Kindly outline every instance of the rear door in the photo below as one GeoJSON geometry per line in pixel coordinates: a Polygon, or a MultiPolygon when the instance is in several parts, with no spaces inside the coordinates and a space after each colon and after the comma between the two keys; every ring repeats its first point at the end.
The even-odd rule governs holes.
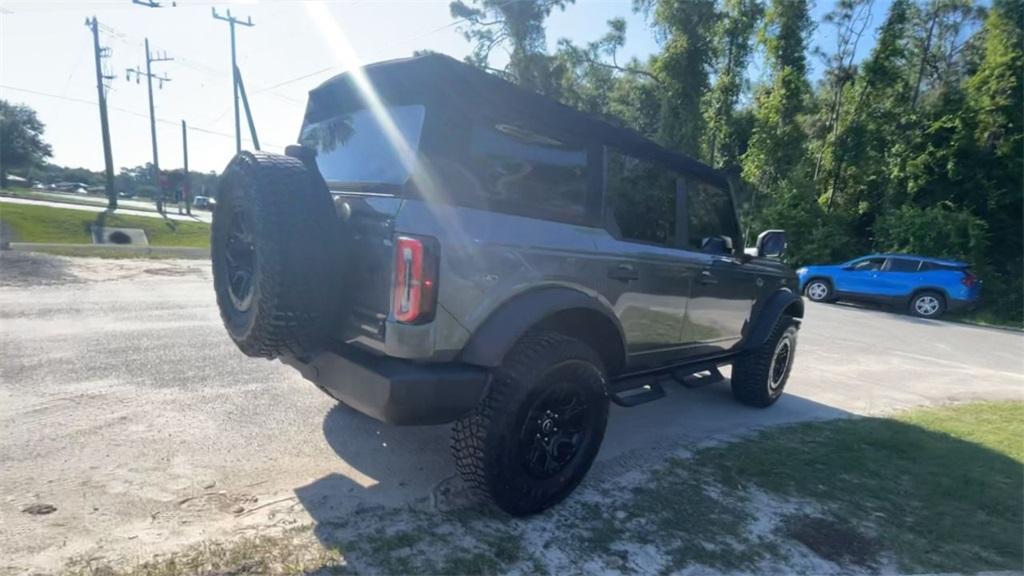
{"type": "Polygon", "coordinates": [[[907,297],[921,284],[921,274],[919,270],[921,263],[918,259],[900,257],[890,257],[877,275],[876,289],[875,294],[882,297],[896,299],[907,297]]]}
{"type": "Polygon", "coordinates": [[[682,346],[682,328],[692,281],[704,264],[699,255],[680,249],[680,217],[683,206],[679,201],[681,181],[679,174],[657,163],[634,157],[612,148],[606,148],[605,225],[610,234],[599,240],[598,244],[605,269],[602,292],[612,304],[625,333],[627,352],[633,365],[658,362],[661,356],[682,346]]]}

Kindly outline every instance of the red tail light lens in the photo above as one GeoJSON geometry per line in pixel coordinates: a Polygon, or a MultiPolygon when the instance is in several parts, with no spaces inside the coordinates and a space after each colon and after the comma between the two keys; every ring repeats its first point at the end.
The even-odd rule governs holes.
{"type": "Polygon", "coordinates": [[[437,252],[429,239],[404,236],[398,236],[395,243],[395,269],[392,308],[395,319],[403,323],[421,323],[432,319],[436,302],[437,252]]]}
{"type": "Polygon", "coordinates": [[[972,288],[978,283],[977,277],[970,272],[964,271],[961,281],[964,286],[968,288],[972,288]]]}

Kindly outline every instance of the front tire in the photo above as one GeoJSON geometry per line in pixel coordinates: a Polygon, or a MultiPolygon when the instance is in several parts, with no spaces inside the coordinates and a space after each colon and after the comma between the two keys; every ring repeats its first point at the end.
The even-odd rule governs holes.
{"type": "Polygon", "coordinates": [[[815,302],[830,302],[834,300],[832,286],[827,280],[821,279],[812,279],[805,288],[805,295],[811,300],[815,302]]]}
{"type": "Polygon", "coordinates": [[[792,317],[785,316],[780,317],[766,342],[751,352],[738,358],[733,366],[731,385],[734,396],[741,403],[756,407],[767,407],[775,403],[782,395],[795,359],[797,336],[797,327],[792,317]]]}
{"type": "Polygon", "coordinates": [[[465,481],[476,491],[482,493],[501,509],[514,516],[534,514],[555,505],[571,493],[589,470],[601,444],[607,423],[608,409],[603,364],[595,352],[581,341],[551,332],[534,332],[526,335],[515,345],[494,375],[488,394],[476,411],[456,422],[453,429],[452,448],[457,468],[465,481]]]}

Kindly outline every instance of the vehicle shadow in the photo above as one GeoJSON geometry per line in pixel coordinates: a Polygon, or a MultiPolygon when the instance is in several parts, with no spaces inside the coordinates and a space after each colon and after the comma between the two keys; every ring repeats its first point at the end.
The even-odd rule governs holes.
{"type": "MultiPolygon", "coordinates": [[[[322,425],[326,441],[348,468],[325,476],[294,490],[297,500],[316,523],[315,534],[326,547],[340,546],[337,527],[375,509],[374,517],[388,517],[386,510],[414,510],[443,519],[468,512],[496,513],[474,496],[458,477],[448,445],[450,426],[399,427],[382,424],[340,403],[327,412],[322,425]]],[[[668,452],[685,451],[697,445],[736,437],[764,427],[796,422],[848,417],[848,412],[795,395],[786,395],[774,406],[767,410],[745,407],[734,401],[728,380],[693,390],[674,382],[667,383],[666,398],[633,408],[613,406],[602,448],[583,488],[627,469],[653,467],[663,462],[668,452]]],[[[394,528],[404,521],[396,519],[394,528]]]]}

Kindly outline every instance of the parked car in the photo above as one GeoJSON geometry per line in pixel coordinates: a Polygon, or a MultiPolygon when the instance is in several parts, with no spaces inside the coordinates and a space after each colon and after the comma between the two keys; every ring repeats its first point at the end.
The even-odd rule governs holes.
{"type": "Polygon", "coordinates": [[[205,209],[212,210],[216,203],[214,199],[210,197],[204,196],[195,196],[192,201],[192,207],[200,209],[205,209]]]}
{"type": "Polygon", "coordinates": [[[797,270],[801,290],[812,301],[827,302],[843,299],[870,301],[893,305],[907,310],[914,315],[927,318],[937,318],[947,311],[959,311],[975,307],[980,299],[981,281],[968,270],[968,265],[963,262],[903,254],[876,254],[858,258],[841,264],[802,267],[797,270]]]}
{"type": "Polygon", "coordinates": [[[803,307],[794,272],[778,259],[786,243],[781,230],[761,233],[753,255],[746,254],[729,182],[720,172],[641,137],[445,56],[430,55],[366,66],[367,85],[345,72],[312,91],[298,146],[289,146],[285,155],[242,152],[225,169],[211,231],[214,286],[224,325],[239,350],[252,357],[279,358],[337,400],[383,422],[406,425],[454,423],[452,446],[456,465],[466,482],[514,516],[535,513],[563,500],[585,476],[602,443],[611,402],[629,407],[664,397],[663,382],[710,371],[701,381],[722,380],[717,367],[732,364],[731,392],[743,404],[767,408],[780,398],[792,368],[803,307]]]}

